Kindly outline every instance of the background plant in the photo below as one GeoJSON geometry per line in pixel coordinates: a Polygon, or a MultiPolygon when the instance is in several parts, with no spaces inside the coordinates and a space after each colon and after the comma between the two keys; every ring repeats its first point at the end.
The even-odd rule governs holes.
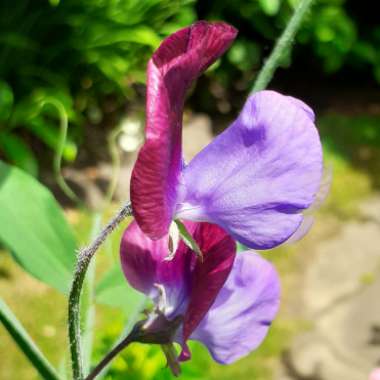
{"type": "MultiPolygon", "coordinates": [[[[355,70],[357,75],[363,74],[365,70],[371,69],[373,75],[379,82],[380,56],[376,48],[379,42],[379,27],[376,18],[371,14],[370,9],[354,0],[316,0],[313,8],[313,12],[306,17],[302,27],[296,38],[297,44],[285,54],[282,63],[283,67],[289,67],[292,62],[297,67],[301,67],[307,63],[312,65],[315,72],[331,74],[344,69],[350,68],[355,70]],[[292,57],[292,50],[296,52],[292,57]]],[[[253,80],[255,75],[273,42],[287,23],[295,7],[300,2],[296,0],[261,0],[249,1],[239,0],[235,2],[226,2],[212,1],[195,3],[199,17],[222,19],[239,26],[239,36],[237,41],[229,52],[227,61],[223,70],[226,74],[222,77],[226,81],[233,81],[230,71],[237,70],[244,74],[244,78],[253,80]]],[[[238,83],[238,88],[244,86],[243,81],[238,83]]]]}
{"type": "MultiPolygon", "coordinates": [[[[219,102],[217,111],[225,113],[231,109],[225,98],[234,106],[236,94],[249,90],[270,48],[283,29],[298,2],[297,0],[238,0],[233,2],[182,0],[149,0],[142,2],[135,0],[110,1],[66,0],[34,1],[20,0],[16,3],[6,0],[0,4],[0,149],[0,157],[37,176],[39,163],[46,168],[51,158],[41,158],[38,153],[45,146],[54,151],[59,141],[59,116],[51,104],[41,108],[41,103],[48,97],[60,102],[64,108],[70,122],[69,135],[62,154],[65,162],[74,162],[80,146],[83,153],[88,147],[85,138],[84,128],[98,129],[105,135],[116,123],[128,105],[140,100],[139,84],[145,82],[145,63],[153,50],[165,35],[199,18],[226,20],[239,28],[239,37],[229,52],[210,72],[207,78],[201,80],[199,86],[209,85],[212,94],[219,102]]],[[[373,12],[354,0],[316,0],[312,15],[308,15],[297,37],[297,44],[284,55],[281,66],[289,67],[292,61],[294,69],[312,65],[314,72],[329,75],[350,69],[359,76],[371,74],[380,82],[380,54],[377,47],[380,42],[380,30],[373,12]]],[[[214,103],[210,101],[209,91],[199,91],[200,95],[192,100],[196,107],[211,111],[214,103]]]]}
{"type": "Polygon", "coordinates": [[[168,1],[152,0],[143,1],[127,0],[106,2],[100,0],[34,1],[20,0],[15,3],[5,0],[0,5],[0,128],[0,152],[3,157],[36,176],[38,167],[36,152],[42,143],[55,151],[59,140],[58,120],[57,113],[51,106],[41,107],[41,103],[48,97],[63,105],[70,122],[70,133],[63,152],[64,159],[69,162],[75,159],[78,145],[83,137],[83,124],[101,124],[111,114],[124,108],[126,100],[132,100],[136,95],[135,86],[145,81],[145,63],[163,36],[180,27],[193,21],[194,15],[189,0],[168,1]]]}

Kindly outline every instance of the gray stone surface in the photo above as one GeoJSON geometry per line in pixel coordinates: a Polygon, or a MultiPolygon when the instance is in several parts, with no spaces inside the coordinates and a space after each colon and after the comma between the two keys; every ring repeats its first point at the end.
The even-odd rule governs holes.
{"type": "Polygon", "coordinates": [[[346,297],[354,293],[363,286],[363,282],[367,277],[376,275],[379,271],[380,261],[380,226],[372,222],[355,222],[346,223],[341,231],[333,238],[320,243],[317,248],[313,261],[306,270],[305,279],[304,302],[308,310],[311,314],[317,314],[323,312],[323,309],[335,304],[346,297]]]}
{"type": "Polygon", "coordinates": [[[194,114],[187,120],[185,119],[183,130],[183,149],[185,161],[188,162],[200,151],[211,142],[213,138],[211,126],[211,119],[205,114],[194,114]]]}
{"type": "Polygon", "coordinates": [[[313,256],[302,277],[303,287],[302,307],[304,319],[309,320],[313,323],[313,329],[296,337],[289,352],[285,355],[282,368],[277,376],[278,380],[367,380],[372,368],[380,366],[380,198],[375,198],[363,203],[361,209],[361,221],[346,222],[335,236],[318,244],[313,256]]]}
{"type": "Polygon", "coordinates": [[[360,212],[362,216],[366,219],[370,220],[377,223],[380,223],[380,196],[374,196],[362,202],[361,206],[360,207],[360,212]]]}
{"type": "MultiPolygon", "coordinates": [[[[213,137],[212,135],[211,122],[210,118],[204,114],[194,114],[189,117],[186,117],[184,121],[183,132],[183,154],[186,162],[188,162],[201,150],[212,141],[213,137]]],[[[125,159],[121,169],[121,173],[116,192],[116,199],[123,200],[127,199],[129,197],[130,183],[130,179],[134,163],[137,157],[137,152],[129,153],[125,159]]],[[[110,167],[103,172],[110,174],[110,167]]]]}

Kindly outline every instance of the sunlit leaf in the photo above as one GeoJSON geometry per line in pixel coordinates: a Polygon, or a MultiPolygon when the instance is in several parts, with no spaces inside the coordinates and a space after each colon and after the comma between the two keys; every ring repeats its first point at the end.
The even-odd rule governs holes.
{"type": "Polygon", "coordinates": [[[68,292],[76,257],[76,243],[72,232],[64,217],[62,210],[48,189],[42,185],[32,177],[19,169],[8,165],[0,161],[0,240],[10,251],[18,263],[33,276],[51,286],[63,292],[68,292]]]}
{"type": "Polygon", "coordinates": [[[264,12],[265,13],[270,16],[273,16],[277,14],[280,8],[281,2],[281,0],[259,0],[260,5],[262,9],[264,12]]]}
{"type": "Polygon", "coordinates": [[[182,240],[186,245],[196,253],[196,255],[202,259],[203,255],[197,243],[193,238],[189,232],[184,224],[179,220],[175,220],[175,222],[178,227],[179,233],[182,240]]]}
{"type": "Polygon", "coordinates": [[[144,45],[147,45],[155,48],[160,44],[161,40],[155,31],[150,28],[145,26],[142,26],[129,29],[124,27],[122,30],[114,30],[112,34],[106,33],[100,36],[96,36],[94,43],[90,48],[105,46],[108,46],[112,44],[116,44],[124,42],[132,42],[144,45]]]}
{"type": "Polygon", "coordinates": [[[36,158],[31,150],[18,136],[7,133],[0,133],[0,148],[7,159],[8,160],[25,171],[34,176],[38,175],[38,164],[36,158]]]}

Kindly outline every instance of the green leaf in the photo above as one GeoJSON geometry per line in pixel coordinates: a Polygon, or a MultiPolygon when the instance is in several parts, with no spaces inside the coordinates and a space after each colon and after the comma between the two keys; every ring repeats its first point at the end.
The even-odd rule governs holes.
{"type": "Polygon", "coordinates": [[[6,164],[0,161],[0,240],[11,252],[16,260],[25,270],[38,279],[65,293],[68,291],[76,259],[76,243],[71,229],[64,217],[62,210],[48,189],[29,175],[15,167],[6,164]]]}
{"type": "Polygon", "coordinates": [[[13,101],[14,99],[12,90],[9,85],[5,82],[0,80],[0,122],[2,122],[6,121],[9,117],[12,111],[13,101]]]}
{"type": "Polygon", "coordinates": [[[5,156],[8,160],[35,177],[38,173],[38,163],[33,153],[29,147],[17,136],[6,133],[0,133],[0,147],[3,152],[5,156]]]}
{"type": "Polygon", "coordinates": [[[288,0],[288,3],[292,9],[295,9],[298,4],[300,0],[288,0]]]}
{"type": "Polygon", "coordinates": [[[4,301],[0,298],[0,321],[21,350],[27,357],[43,378],[47,380],[59,380],[59,377],[52,365],[48,361],[33,341],[19,321],[4,301]]]}
{"type": "Polygon", "coordinates": [[[88,48],[95,48],[107,46],[114,44],[118,44],[122,43],[131,42],[143,45],[151,46],[152,48],[156,48],[160,44],[161,40],[157,33],[152,29],[148,27],[144,26],[139,26],[141,27],[127,28],[123,27],[122,29],[118,30],[113,30],[113,33],[108,33],[98,34],[94,40],[93,44],[89,44],[88,48]]]}
{"type": "Polygon", "coordinates": [[[281,0],[259,0],[260,5],[264,13],[268,15],[268,16],[272,16],[276,15],[279,11],[281,3],[281,0]]]}
{"type": "Polygon", "coordinates": [[[189,232],[187,231],[186,227],[183,223],[178,220],[175,220],[175,222],[178,227],[179,232],[181,238],[186,245],[195,252],[198,257],[202,259],[203,255],[200,248],[189,232]]]}
{"type": "Polygon", "coordinates": [[[95,298],[97,302],[110,306],[122,308],[127,314],[132,314],[142,303],[146,296],[129,286],[122,272],[120,264],[116,266],[106,273],[97,286],[95,292],[95,298]]]}

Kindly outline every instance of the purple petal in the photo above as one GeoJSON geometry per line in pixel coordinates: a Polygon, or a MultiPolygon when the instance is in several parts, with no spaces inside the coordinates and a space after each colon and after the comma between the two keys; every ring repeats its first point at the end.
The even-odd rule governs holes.
{"type": "Polygon", "coordinates": [[[185,97],[186,92],[194,80],[218,58],[222,55],[231,44],[237,33],[234,28],[224,23],[209,23],[201,21],[181,30],[166,38],[154,54],[148,65],[146,125],[146,141],[139,153],[137,161],[133,170],[131,182],[131,197],[134,215],[142,230],[153,239],[160,238],[166,234],[174,213],[177,196],[177,187],[182,166],[181,136],[182,130],[182,116],[185,97]]]}
{"type": "Polygon", "coordinates": [[[315,115],[313,110],[306,104],[302,101],[296,98],[290,96],[286,97],[295,105],[303,110],[314,124],[315,121],[315,115]]]}
{"type": "Polygon", "coordinates": [[[329,193],[332,181],[332,169],[329,167],[325,167],[323,173],[319,189],[311,206],[305,211],[303,220],[301,224],[296,231],[285,243],[294,243],[298,241],[304,237],[309,231],[313,225],[315,219],[313,214],[321,207],[327,197],[329,193]]]}
{"type": "Polygon", "coordinates": [[[322,168],[322,152],[318,132],[305,105],[301,105],[293,99],[272,91],[262,91],[249,98],[237,120],[225,131],[197,155],[183,171],[181,198],[177,207],[176,217],[190,220],[207,221],[218,224],[240,242],[252,248],[263,249],[271,248],[285,241],[297,230],[303,219],[301,212],[312,204],[321,182],[322,168]]]}
{"type": "Polygon", "coordinates": [[[313,212],[319,209],[324,203],[330,191],[331,187],[333,174],[331,166],[325,166],[323,170],[322,178],[320,184],[319,189],[317,193],[313,203],[310,208],[313,212]]]}
{"type": "Polygon", "coordinates": [[[313,215],[304,215],[302,222],[298,228],[293,235],[291,235],[289,239],[285,242],[291,244],[296,242],[302,239],[310,230],[314,223],[315,219],[313,215]]]}
{"type": "Polygon", "coordinates": [[[158,286],[163,286],[167,300],[167,306],[168,316],[178,311],[182,304],[187,301],[189,281],[188,274],[192,264],[193,256],[187,253],[187,248],[181,242],[174,258],[170,261],[164,260],[168,255],[168,236],[154,241],[147,237],[141,230],[134,220],[126,230],[122,238],[120,250],[121,262],[123,271],[130,285],[139,291],[144,293],[152,298],[156,302],[158,302],[159,292],[158,286]]]}
{"type": "Polygon", "coordinates": [[[163,306],[165,315],[170,318],[180,314],[184,314],[183,334],[185,341],[212,305],[219,291],[228,277],[234,260],[236,249],[236,244],[220,227],[206,223],[196,223],[186,222],[186,226],[203,253],[203,262],[197,260],[196,255],[181,241],[173,259],[169,261],[165,260],[168,254],[168,236],[157,240],[152,240],[143,233],[136,222],[132,222],[125,231],[122,239],[120,252],[123,271],[130,285],[151,297],[155,303],[160,302],[160,289],[165,292],[166,302],[163,306]]]}
{"type": "Polygon", "coordinates": [[[279,278],[273,266],[268,262],[255,253],[246,251],[237,255],[231,272],[227,281],[206,316],[193,333],[190,338],[201,342],[207,347],[215,361],[224,364],[230,364],[247,355],[259,346],[265,337],[279,307],[280,289],[279,278]]]}

